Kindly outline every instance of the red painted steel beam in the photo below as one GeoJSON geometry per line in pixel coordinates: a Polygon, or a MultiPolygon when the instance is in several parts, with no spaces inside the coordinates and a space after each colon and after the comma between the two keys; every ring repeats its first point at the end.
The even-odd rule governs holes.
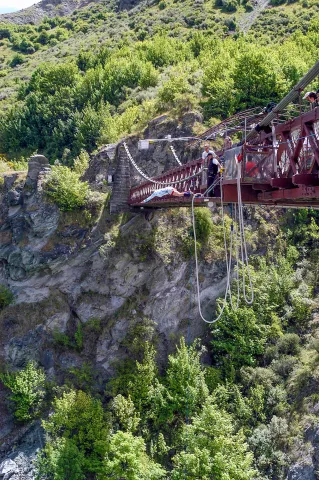
{"type": "MultiPolygon", "coordinates": [[[[317,163],[318,168],[319,166],[319,146],[317,138],[316,138],[312,123],[306,123],[304,126],[306,132],[309,137],[309,142],[312,148],[313,154],[314,152],[314,157],[317,163]]],[[[313,170],[314,165],[313,164],[311,170],[313,170]]]]}

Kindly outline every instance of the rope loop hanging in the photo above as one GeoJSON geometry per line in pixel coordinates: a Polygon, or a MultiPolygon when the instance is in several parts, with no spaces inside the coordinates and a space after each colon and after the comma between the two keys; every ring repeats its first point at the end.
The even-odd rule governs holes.
{"type": "MultiPolygon", "coordinates": [[[[237,184],[238,206],[234,206],[235,210],[234,217],[232,212],[232,222],[230,230],[229,253],[228,257],[225,219],[223,197],[223,180],[222,176],[218,180],[220,184],[221,198],[221,211],[224,243],[226,270],[227,275],[226,280],[226,286],[223,304],[218,316],[213,320],[207,320],[203,315],[201,306],[198,261],[197,241],[194,205],[195,195],[192,199],[192,223],[194,235],[195,273],[196,280],[197,298],[199,313],[202,320],[208,324],[214,324],[221,318],[227,303],[227,296],[229,296],[230,304],[233,310],[238,310],[240,298],[239,263],[239,249],[240,251],[242,270],[242,286],[244,299],[248,305],[252,305],[254,298],[254,294],[248,258],[247,246],[244,227],[243,210],[241,191],[241,163],[237,162],[237,184]],[[237,296],[236,305],[234,306],[231,289],[231,278],[232,260],[233,246],[235,242],[235,251],[237,267],[236,269],[237,291],[237,296]],[[248,279],[249,287],[251,293],[248,299],[246,288],[246,274],[248,279]]],[[[218,182],[214,183],[210,188],[206,190],[205,195],[211,191],[218,182]]]]}

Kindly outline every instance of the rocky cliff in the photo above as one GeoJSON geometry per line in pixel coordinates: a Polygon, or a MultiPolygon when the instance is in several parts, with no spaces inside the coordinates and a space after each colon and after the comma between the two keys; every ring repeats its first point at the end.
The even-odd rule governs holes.
{"type": "MultiPolygon", "coordinates": [[[[88,210],[77,212],[61,212],[46,196],[43,190],[43,183],[51,168],[45,157],[35,155],[29,162],[29,171],[5,175],[1,189],[0,264],[0,283],[10,288],[14,295],[14,303],[0,312],[0,348],[1,364],[12,369],[24,367],[29,360],[34,360],[44,368],[48,378],[64,383],[71,371],[89,363],[93,369],[97,391],[103,392],[107,381],[114,373],[114,364],[128,355],[128,343],[134,329],[144,325],[152,325],[152,338],[157,338],[160,364],[164,362],[180,336],[188,334],[190,341],[198,336],[205,337],[205,325],[198,320],[189,261],[185,252],[184,239],[190,227],[190,216],[187,210],[160,212],[149,214],[132,212],[110,215],[108,202],[99,210],[93,202],[88,210]],[[74,342],[75,332],[83,331],[81,345],[74,342]]],[[[0,442],[4,458],[14,461],[19,475],[9,478],[32,478],[30,460],[41,443],[41,429],[35,424],[27,428],[17,428],[14,424],[2,391],[0,391],[0,442]],[[19,444],[20,458],[15,450],[14,444],[19,444]]],[[[221,258],[217,256],[215,262],[211,257],[201,264],[202,287],[206,311],[213,310],[215,298],[223,292],[225,271],[221,258]]],[[[116,172],[117,159],[112,148],[103,148],[92,160],[85,176],[95,190],[110,191],[104,180],[106,175],[116,172]]],[[[159,158],[165,164],[167,152],[159,158]]]]}

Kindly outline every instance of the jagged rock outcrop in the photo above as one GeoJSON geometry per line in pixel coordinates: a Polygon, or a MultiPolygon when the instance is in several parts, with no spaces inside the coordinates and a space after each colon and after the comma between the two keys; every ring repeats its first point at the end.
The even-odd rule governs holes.
{"type": "MultiPolygon", "coordinates": [[[[177,227],[184,228],[187,212],[182,213],[180,218],[165,212],[152,215],[129,213],[118,216],[109,214],[109,204],[93,220],[84,218],[84,212],[62,212],[44,195],[43,184],[50,168],[45,158],[37,156],[30,160],[28,173],[15,173],[6,177],[1,191],[0,256],[0,282],[10,288],[14,294],[15,302],[0,312],[0,361],[12,368],[21,368],[30,360],[34,360],[45,369],[47,376],[63,383],[71,367],[79,368],[85,363],[93,364],[96,386],[103,393],[107,381],[114,373],[114,363],[128,355],[127,342],[135,325],[151,322],[158,342],[159,363],[165,362],[169,351],[173,349],[179,337],[188,333],[190,340],[205,336],[206,326],[198,320],[197,309],[190,279],[189,262],[182,252],[175,233],[177,227]],[[75,343],[75,333],[80,327],[83,331],[83,342],[80,346],[75,343]],[[98,322],[98,329],[89,329],[92,322],[98,322]]],[[[201,264],[202,294],[207,312],[214,308],[214,302],[225,287],[225,269],[222,262],[214,263],[210,261],[201,264]]],[[[118,158],[112,159],[107,155],[102,162],[103,150],[94,159],[87,173],[91,186],[118,164],[118,158]],[[96,167],[100,161],[101,172],[96,167]]],[[[0,386],[0,443],[8,443],[15,428],[0,386]]]]}

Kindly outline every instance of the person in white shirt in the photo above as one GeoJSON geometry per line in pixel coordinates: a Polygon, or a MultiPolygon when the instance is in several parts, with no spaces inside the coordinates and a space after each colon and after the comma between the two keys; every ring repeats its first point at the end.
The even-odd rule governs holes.
{"type": "Polygon", "coordinates": [[[206,160],[207,157],[209,153],[214,154],[212,155],[216,156],[214,151],[211,149],[210,148],[209,144],[205,144],[204,146],[204,150],[202,154],[202,159],[205,160],[206,160]]]}

